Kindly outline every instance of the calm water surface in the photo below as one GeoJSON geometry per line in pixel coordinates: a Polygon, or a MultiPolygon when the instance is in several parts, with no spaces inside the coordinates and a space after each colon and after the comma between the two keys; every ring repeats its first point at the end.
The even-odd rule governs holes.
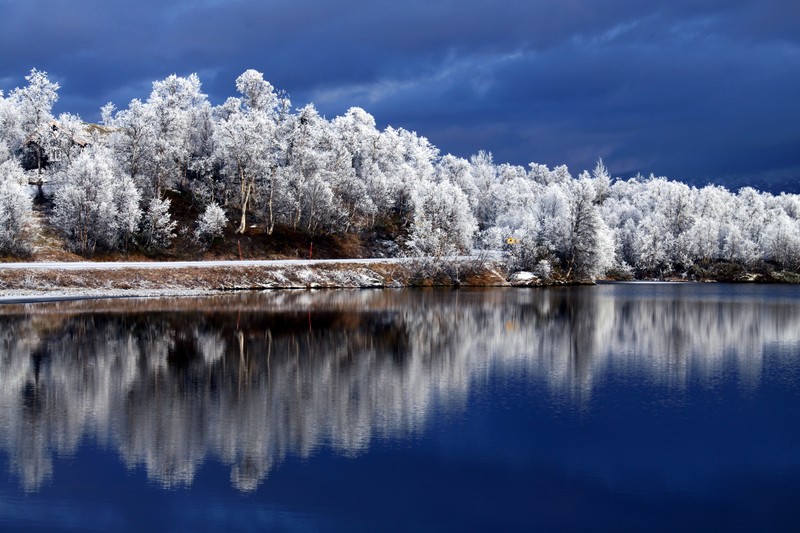
{"type": "Polygon", "coordinates": [[[279,530],[300,531],[661,530],[796,531],[800,523],[800,293],[798,287],[665,284],[624,284],[554,290],[394,290],[250,293],[205,298],[90,301],[0,306],[0,530],[159,531],[279,530]]]}

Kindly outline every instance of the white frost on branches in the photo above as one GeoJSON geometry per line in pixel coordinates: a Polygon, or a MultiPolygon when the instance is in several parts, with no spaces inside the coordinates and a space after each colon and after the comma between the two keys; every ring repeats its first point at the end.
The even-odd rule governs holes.
{"type": "Polygon", "coordinates": [[[151,251],[160,251],[168,248],[176,234],[175,233],[177,223],[172,220],[169,210],[172,202],[168,199],[160,199],[156,197],[151,199],[144,214],[142,222],[141,235],[142,243],[145,248],[151,251]]]}
{"type": "Polygon", "coordinates": [[[195,231],[194,235],[197,241],[201,243],[207,243],[222,235],[228,222],[224,211],[222,207],[215,203],[210,203],[206,208],[198,220],[198,225],[195,231]]]}
{"type": "Polygon", "coordinates": [[[69,113],[51,116],[60,86],[35,68],[26,78],[27,85],[0,96],[0,158],[4,175],[0,177],[0,246],[5,254],[19,254],[30,248],[30,202],[26,181],[53,194],[53,223],[65,234],[74,250],[89,256],[99,250],[125,250],[135,244],[153,252],[168,248],[176,234],[193,236],[198,244],[207,245],[231,221],[239,233],[248,233],[255,224],[271,236],[276,228],[308,238],[351,235],[390,242],[385,249],[440,258],[467,253],[474,247],[508,251],[513,269],[527,270],[556,278],[594,279],[612,270],[641,277],[692,276],[716,267],[760,270],[782,269],[800,272],[800,195],[772,195],[747,187],[736,192],[717,186],[696,187],[652,175],[615,180],[603,161],[574,177],[567,167],[530,163],[527,167],[495,162],[491,153],[482,151],[468,158],[442,153],[425,137],[402,128],[377,129],[375,117],[357,106],[329,120],[311,104],[292,111],[289,99],[254,70],[247,70],[234,81],[238,95],[212,107],[196,75],[170,77],[154,82],[147,100],[135,99],[119,111],[111,103],[102,108],[103,126],[88,125],[69,113]],[[192,231],[172,220],[167,194],[208,206],[192,231]]]}
{"type": "Polygon", "coordinates": [[[83,254],[93,255],[98,247],[108,250],[114,250],[120,245],[125,246],[136,226],[140,213],[138,205],[139,193],[130,179],[121,174],[109,150],[101,146],[84,150],[64,170],[54,198],[54,209],[53,222],[67,238],[73,250],[83,254]]]}
{"type": "Polygon", "coordinates": [[[0,254],[23,254],[30,251],[30,238],[28,234],[32,221],[32,199],[25,186],[27,180],[24,172],[17,161],[9,160],[0,164],[0,254]]]}

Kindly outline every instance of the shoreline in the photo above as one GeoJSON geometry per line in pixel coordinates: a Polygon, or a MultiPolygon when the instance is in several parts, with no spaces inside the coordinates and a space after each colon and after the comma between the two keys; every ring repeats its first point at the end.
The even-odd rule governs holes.
{"type": "Polygon", "coordinates": [[[3,264],[0,268],[0,304],[57,301],[102,298],[142,298],[209,295],[235,291],[435,287],[551,287],[619,283],[678,283],[797,284],[800,275],[784,272],[773,272],[769,276],[755,275],[737,279],[652,279],[630,280],[600,279],[595,282],[583,281],[542,280],[529,273],[517,273],[507,276],[498,260],[479,261],[469,258],[439,261],[406,259],[382,259],[310,261],[298,260],[267,262],[243,261],[204,263],[93,263],[3,264]]]}
{"type": "Polygon", "coordinates": [[[231,262],[227,264],[173,264],[167,263],[129,266],[125,265],[96,263],[77,265],[71,263],[30,266],[22,264],[0,268],[0,304],[38,301],[101,298],[190,296],[250,290],[274,290],[392,288],[423,286],[510,286],[498,266],[490,261],[476,265],[467,260],[448,263],[455,271],[425,270],[429,265],[424,262],[373,259],[369,260],[261,262],[231,262]]]}

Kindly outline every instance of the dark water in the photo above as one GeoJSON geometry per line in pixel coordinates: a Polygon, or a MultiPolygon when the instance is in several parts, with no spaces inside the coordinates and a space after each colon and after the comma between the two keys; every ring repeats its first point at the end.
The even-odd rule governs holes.
{"type": "Polygon", "coordinates": [[[788,531],[800,528],[800,291],[796,287],[635,284],[552,290],[479,290],[280,292],[194,299],[90,301],[0,307],[0,530],[167,531],[272,530],[323,531],[641,530],[652,531],[788,531]]]}

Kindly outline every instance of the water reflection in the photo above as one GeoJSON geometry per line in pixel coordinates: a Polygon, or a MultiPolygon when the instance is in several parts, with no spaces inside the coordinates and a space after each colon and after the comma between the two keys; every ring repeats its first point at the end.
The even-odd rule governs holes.
{"type": "Polygon", "coordinates": [[[230,465],[231,484],[243,491],[253,491],[287,454],[306,456],[322,445],[344,454],[358,454],[377,436],[398,437],[421,431],[433,405],[455,410],[462,409],[471,388],[494,372],[523,372],[575,405],[588,405],[592,391],[610,375],[633,376],[674,390],[695,382],[712,386],[724,375],[733,375],[743,389],[757,389],[768,353],[794,360],[800,341],[799,298],[777,298],[773,289],[733,299],[718,287],[685,289],[607,286],[564,290],[387,291],[278,292],[177,300],[118,300],[0,306],[0,445],[9,457],[10,468],[26,490],[36,490],[52,476],[54,456],[70,456],[86,439],[117,451],[128,468],[145,467],[149,478],[167,487],[191,485],[198,468],[211,457],[230,465]]]}

